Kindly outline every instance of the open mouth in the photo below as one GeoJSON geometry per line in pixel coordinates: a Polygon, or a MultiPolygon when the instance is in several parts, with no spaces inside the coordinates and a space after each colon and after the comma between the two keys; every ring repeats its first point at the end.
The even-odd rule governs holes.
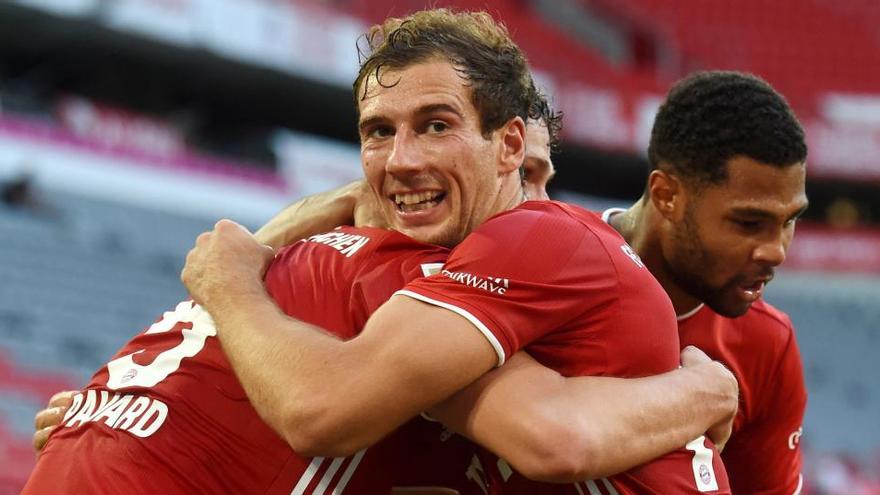
{"type": "Polygon", "coordinates": [[[758,299],[762,295],[764,288],[769,280],[770,279],[760,279],[745,285],[740,285],[739,288],[744,299],[748,301],[753,302],[758,299]]]}
{"type": "Polygon", "coordinates": [[[390,198],[395,205],[398,211],[404,213],[409,213],[427,210],[440,204],[447,194],[442,191],[422,191],[418,192],[391,194],[390,198]]]}

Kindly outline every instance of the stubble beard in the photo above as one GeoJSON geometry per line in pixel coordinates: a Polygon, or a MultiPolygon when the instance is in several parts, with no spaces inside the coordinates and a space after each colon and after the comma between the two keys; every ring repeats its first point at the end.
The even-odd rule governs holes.
{"type": "Polygon", "coordinates": [[[706,249],[699,233],[692,209],[688,208],[681,226],[674,231],[674,243],[676,250],[673,256],[665,260],[667,271],[675,284],[688,294],[704,303],[717,313],[723,316],[731,318],[741,316],[749,309],[750,305],[740,305],[731,301],[731,296],[739,285],[739,281],[734,277],[719,286],[714,286],[702,275],[717,272],[717,262],[706,249]]]}

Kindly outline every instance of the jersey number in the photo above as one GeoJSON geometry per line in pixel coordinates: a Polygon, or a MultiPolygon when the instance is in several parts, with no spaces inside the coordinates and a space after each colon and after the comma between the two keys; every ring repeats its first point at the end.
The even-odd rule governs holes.
{"type": "Polygon", "coordinates": [[[133,356],[142,353],[143,349],[116,359],[107,364],[109,376],[107,387],[114,390],[126,387],[153,387],[178,369],[183,359],[194,356],[202,350],[208,337],[217,335],[213,321],[206,311],[191,301],[183,301],[172,311],[164,313],[162,319],[152,325],[144,334],[150,334],[170,331],[179,325],[185,326],[182,330],[183,340],[177,346],[162,352],[148,365],[141,365],[134,362],[133,356]]]}
{"type": "Polygon", "coordinates": [[[705,437],[701,436],[686,445],[686,449],[694,453],[692,464],[693,472],[698,491],[703,492],[718,491],[718,486],[713,465],[713,450],[705,446],[705,437]]]}

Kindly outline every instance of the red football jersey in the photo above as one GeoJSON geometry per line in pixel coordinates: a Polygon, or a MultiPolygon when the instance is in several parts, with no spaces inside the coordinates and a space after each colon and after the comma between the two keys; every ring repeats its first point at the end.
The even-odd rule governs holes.
{"type": "MultiPolygon", "coordinates": [[[[734,493],[758,493],[766,495],[791,495],[799,492],[802,486],[802,458],[800,440],[807,397],[802,364],[792,324],[787,315],[760,299],[745,315],[734,319],[723,317],[704,305],[678,318],[681,346],[695,345],[712,358],[725,364],[736,375],[740,388],[740,405],[734,421],[733,433],[722,455],[734,493]]],[[[613,208],[602,213],[606,223],[611,216],[626,210],[613,208]]]]}
{"type": "MultiPolygon", "coordinates": [[[[387,493],[395,479],[401,448],[397,434],[349,458],[326,459],[300,457],[262,421],[249,402],[220,347],[213,324],[207,313],[190,301],[185,301],[127,344],[90,381],[65,416],[62,425],[51,436],[23,493],[29,494],[86,493],[232,493],[236,494],[387,493]]],[[[438,268],[448,255],[446,249],[420,244],[394,231],[343,228],[305,240],[281,252],[266,274],[266,287],[285,313],[324,328],[345,339],[355,336],[372,312],[406,282],[438,268]]]]}
{"type": "MultiPolygon", "coordinates": [[[[527,203],[489,219],[452,251],[440,274],[414,281],[397,293],[448,309],[468,319],[487,339],[497,352],[499,366],[514,352],[524,348],[539,361],[566,376],[602,375],[622,377],[639,377],[673,370],[679,366],[679,344],[675,314],[669,298],[635,253],[618,234],[597,215],[577,207],[549,201],[527,203]]],[[[544,485],[532,482],[513,472],[503,472],[503,462],[480,466],[487,472],[499,467],[503,493],[547,493],[560,491],[570,493],[730,493],[723,465],[712,444],[701,437],[676,451],[630,471],[606,479],[571,485],[544,485]]]]}
{"type": "Polygon", "coordinates": [[[732,436],[722,454],[734,493],[777,495],[791,495],[800,491],[802,462],[800,439],[807,397],[800,355],[791,322],[785,314],[759,299],[744,316],[732,319],[724,317],[704,306],[679,321],[679,331],[682,345],[696,345],[714,359],[723,363],[736,375],[740,388],[740,404],[734,423],[732,436]]]}

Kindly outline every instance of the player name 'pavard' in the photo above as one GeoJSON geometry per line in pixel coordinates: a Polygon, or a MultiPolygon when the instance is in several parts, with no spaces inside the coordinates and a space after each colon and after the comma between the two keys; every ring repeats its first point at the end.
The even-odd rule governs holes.
{"type": "Polygon", "coordinates": [[[65,415],[62,421],[64,427],[73,427],[80,426],[88,422],[101,422],[114,429],[126,431],[141,438],[146,438],[155,433],[161,427],[168,415],[168,406],[162,401],[144,396],[114,393],[112,398],[107,390],[94,390],[90,389],[74,395],[73,403],[65,415]]]}

